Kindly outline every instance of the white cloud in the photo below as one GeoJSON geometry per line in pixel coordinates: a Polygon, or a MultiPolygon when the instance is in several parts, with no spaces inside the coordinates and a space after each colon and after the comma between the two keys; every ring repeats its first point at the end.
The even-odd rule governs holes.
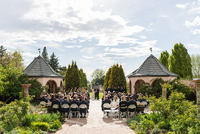
{"type": "Polygon", "coordinates": [[[200,24],[200,16],[199,16],[195,17],[195,18],[193,22],[187,21],[186,20],[184,25],[188,26],[186,27],[193,26],[199,26],[200,24]]]}
{"type": "Polygon", "coordinates": [[[184,4],[176,4],[176,7],[179,8],[184,9],[191,3],[188,3],[184,4]]]}
{"type": "Polygon", "coordinates": [[[66,48],[79,48],[83,47],[79,45],[76,45],[72,46],[63,46],[66,48]]]}
{"type": "Polygon", "coordinates": [[[94,58],[92,57],[94,56],[83,56],[83,58],[90,59],[94,58]]]}
{"type": "Polygon", "coordinates": [[[63,46],[66,48],[74,48],[74,46],[63,46]]]}
{"type": "Polygon", "coordinates": [[[193,31],[192,32],[194,35],[199,34],[200,34],[200,29],[196,29],[193,31]]]}
{"type": "Polygon", "coordinates": [[[90,54],[91,55],[94,51],[96,48],[97,47],[85,47],[79,51],[85,54],[90,54]]]}
{"type": "Polygon", "coordinates": [[[200,45],[198,44],[187,44],[186,46],[196,49],[196,48],[200,48],[200,45]]]}
{"type": "Polygon", "coordinates": [[[145,39],[146,39],[146,36],[140,36],[140,38],[145,39]]]}

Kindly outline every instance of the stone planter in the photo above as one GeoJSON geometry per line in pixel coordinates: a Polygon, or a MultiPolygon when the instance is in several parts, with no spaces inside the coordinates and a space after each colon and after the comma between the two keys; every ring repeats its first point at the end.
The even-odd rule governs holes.
{"type": "Polygon", "coordinates": [[[29,95],[29,94],[28,90],[31,85],[32,84],[21,84],[22,87],[23,85],[24,91],[24,97],[28,95],[29,95]]]}

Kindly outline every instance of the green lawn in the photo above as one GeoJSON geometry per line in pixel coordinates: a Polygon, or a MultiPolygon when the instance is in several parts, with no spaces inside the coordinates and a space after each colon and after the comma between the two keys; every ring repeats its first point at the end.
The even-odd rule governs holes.
{"type": "MultiPolygon", "coordinates": [[[[99,95],[99,99],[102,99],[103,95],[104,94],[100,92],[99,95]]],[[[93,93],[89,93],[91,97],[92,94],[93,93]]]]}

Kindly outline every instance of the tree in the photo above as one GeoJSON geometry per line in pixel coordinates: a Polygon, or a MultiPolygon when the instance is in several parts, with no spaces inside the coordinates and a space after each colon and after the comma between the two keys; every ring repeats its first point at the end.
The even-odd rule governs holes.
{"type": "Polygon", "coordinates": [[[72,88],[78,87],[76,88],[81,87],[87,87],[87,80],[86,75],[83,71],[83,69],[80,69],[79,71],[77,64],[76,66],[76,62],[72,61],[72,64],[67,66],[69,67],[66,69],[65,78],[65,86],[74,87],[72,88]]]}
{"type": "Polygon", "coordinates": [[[174,49],[173,47],[172,52],[169,58],[169,70],[174,73],[178,74],[180,76],[177,78],[184,78],[182,79],[187,78],[192,79],[192,68],[190,55],[188,54],[187,50],[184,46],[184,45],[180,43],[176,43],[174,46],[174,49]]]}
{"type": "Polygon", "coordinates": [[[55,56],[54,51],[50,57],[49,64],[53,69],[54,70],[57,72],[58,66],[59,65],[58,58],[55,56]]]}
{"type": "Polygon", "coordinates": [[[46,46],[43,48],[42,56],[47,62],[48,64],[49,62],[49,60],[47,51],[46,46]]]}
{"type": "Polygon", "coordinates": [[[159,60],[168,70],[168,63],[169,53],[166,51],[168,50],[161,52],[161,54],[159,58],[159,60]]]}
{"type": "Polygon", "coordinates": [[[117,63],[115,66],[115,64],[110,68],[108,69],[110,70],[108,70],[104,79],[104,87],[115,87],[122,86],[120,85],[126,86],[126,80],[123,69],[121,65],[119,66],[117,63]]]}
{"type": "Polygon", "coordinates": [[[0,51],[3,51],[3,55],[1,57],[0,64],[4,67],[8,65],[8,64],[12,64],[12,66],[17,68],[22,71],[23,69],[24,71],[24,66],[23,62],[24,60],[22,56],[22,52],[21,50],[17,50],[8,52],[5,51],[7,50],[2,47],[4,46],[1,46],[0,51]]]}
{"type": "Polygon", "coordinates": [[[92,83],[98,84],[96,83],[99,83],[101,85],[105,84],[104,83],[105,71],[101,69],[95,69],[91,76],[92,78],[92,83]]]}
{"type": "Polygon", "coordinates": [[[109,82],[108,84],[111,72],[111,68],[110,67],[106,73],[105,77],[104,78],[104,87],[109,87],[109,82]]]}
{"type": "Polygon", "coordinates": [[[59,66],[57,70],[57,73],[63,76],[65,76],[66,70],[67,69],[66,66],[59,66]]]}
{"type": "Polygon", "coordinates": [[[195,54],[191,55],[191,59],[192,69],[193,77],[198,78],[200,78],[200,55],[198,54],[193,55],[195,54]]]}

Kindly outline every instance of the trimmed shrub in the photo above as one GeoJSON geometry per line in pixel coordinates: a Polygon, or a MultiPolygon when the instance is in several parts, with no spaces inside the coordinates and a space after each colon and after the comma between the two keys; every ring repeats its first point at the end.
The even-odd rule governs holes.
{"type": "Polygon", "coordinates": [[[33,122],[32,121],[31,126],[34,131],[40,130],[45,131],[49,130],[49,124],[45,122],[33,122]]]}

